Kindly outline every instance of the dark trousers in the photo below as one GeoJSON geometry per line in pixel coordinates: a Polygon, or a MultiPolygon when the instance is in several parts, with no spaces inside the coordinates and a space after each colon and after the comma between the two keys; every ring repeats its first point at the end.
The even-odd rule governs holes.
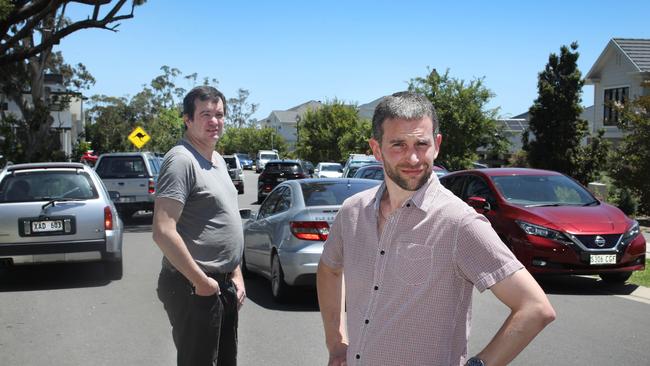
{"type": "Polygon", "coordinates": [[[195,295],[190,282],[180,273],[171,271],[163,268],[159,276],[157,293],[168,315],[172,328],[173,339],[177,350],[177,366],[236,366],[238,313],[236,290],[232,282],[223,275],[209,275],[218,281],[222,295],[204,296],[195,295]]]}

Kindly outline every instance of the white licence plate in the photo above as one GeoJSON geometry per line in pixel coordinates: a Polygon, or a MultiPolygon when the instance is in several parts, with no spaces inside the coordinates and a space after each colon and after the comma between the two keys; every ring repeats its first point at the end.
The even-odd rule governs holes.
{"type": "Polygon", "coordinates": [[[135,197],[133,196],[122,196],[119,198],[119,202],[135,202],[135,197]]]}
{"type": "Polygon", "coordinates": [[[614,254],[600,255],[592,255],[594,254],[590,255],[590,263],[591,265],[612,264],[616,264],[616,255],[614,254]]]}
{"type": "Polygon", "coordinates": [[[282,182],[288,180],[285,178],[277,178],[278,183],[279,182],[282,182]]]}
{"type": "Polygon", "coordinates": [[[62,220],[48,220],[44,221],[32,221],[31,224],[32,232],[56,232],[63,231],[63,224],[62,220]]]}

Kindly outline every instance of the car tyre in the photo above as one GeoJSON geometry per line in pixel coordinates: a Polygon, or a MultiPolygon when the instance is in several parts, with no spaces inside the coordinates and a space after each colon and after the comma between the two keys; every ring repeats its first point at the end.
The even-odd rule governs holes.
{"type": "Polygon", "coordinates": [[[109,260],[105,262],[105,271],[110,280],[118,280],[122,279],[123,275],[123,262],[121,258],[117,260],[109,260]]]}
{"type": "Polygon", "coordinates": [[[288,296],[289,292],[289,287],[286,283],[284,279],[284,274],[277,254],[274,254],[272,258],[271,273],[271,284],[272,296],[275,301],[280,303],[285,302],[288,296]]]}
{"type": "Polygon", "coordinates": [[[624,283],[631,277],[632,273],[631,271],[627,272],[619,272],[603,273],[599,274],[600,277],[604,282],[614,284],[622,284],[624,283]]]}

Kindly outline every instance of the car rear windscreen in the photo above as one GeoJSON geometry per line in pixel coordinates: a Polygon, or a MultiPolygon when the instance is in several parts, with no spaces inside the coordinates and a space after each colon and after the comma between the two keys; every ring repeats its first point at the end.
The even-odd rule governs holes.
{"type": "Polygon", "coordinates": [[[96,171],[101,178],[142,178],[148,176],[144,162],[141,157],[105,157],[100,160],[99,164],[96,168],[96,171]]]}
{"type": "Polygon", "coordinates": [[[341,205],[345,199],[357,193],[374,187],[380,183],[379,181],[344,181],[338,182],[325,182],[305,183],[301,184],[303,196],[304,197],[306,206],[333,205],[341,205]]]}
{"type": "Polygon", "coordinates": [[[98,193],[90,177],[84,173],[77,174],[76,171],[55,171],[49,170],[47,171],[37,171],[6,176],[0,184],[0,203],[7,202],[20,202],[39,201],[57,199],[83,200],[88,199],[93,199],[98,197],[98,193]]]}

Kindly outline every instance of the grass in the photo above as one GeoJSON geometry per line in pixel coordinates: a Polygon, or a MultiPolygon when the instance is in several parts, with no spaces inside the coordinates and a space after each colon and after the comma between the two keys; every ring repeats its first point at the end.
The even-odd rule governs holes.
{"type": "Polygon", "coordinates": [[[646,269],[643,271],[635,271],[628,281],[628,283],[642,286],[646,287],[650,287],[650,259],[646,259],[646,269]]]}

